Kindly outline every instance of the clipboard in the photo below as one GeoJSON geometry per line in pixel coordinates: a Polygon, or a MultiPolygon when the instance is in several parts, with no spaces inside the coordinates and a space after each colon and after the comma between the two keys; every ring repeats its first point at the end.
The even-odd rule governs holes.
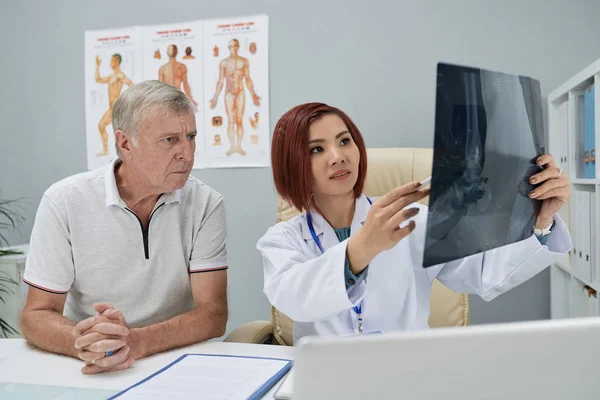
{"type": "Polygon", "coordinates": [[[284,379],[274,396],[275,400],[290,400],[292,399],[294,384],[294,369],[292,368],[284,379]]]}
{"type": "MultiPolygon", "coordinates": [[[[157,371],[140,381],[124,390],[109,398],[109,400],[126,398],[130,395],[135,395],[137,392],[150,389],[149,384],[155,383],[161,387],[166,387],[161,382],[161,378],[171,385],[173,377],[166,377],[169,373],[176,374],[175,369],[180,370],[184,368],[198,368],[199,371],[207,366],[209,362],[214,362],[219,364],[218,368],[226,372],[228,364],[233,369],[239,370],[240,365],[244,364],[249,371],[253,366],[262,364],[265,369],[264,374],[267,378],[262,377],[260,382],[250,384],[253,390],[244,392],[245,397],[252,400],[259,399],[272,388],[274,384],[278,381],[291,369],[292,361],[288,359],[212,354],[198,354],[191,353],[183,355],[163,368],[157,371]],[[265,361],[273,361],[273,363],[265,364],[265,361]],[[200,363],[198,367],[193,364],[196,362],[200,363]],[[196,357],[202,357],[202,359],[196,359],[196,357]]],[[[229,388],[229,382],[225,379],[221,379],[224,388],[229,388]]],[[[168,397],[168,388],[164,392],[156,393],[156,395],[163,395],[168,397]]],[[[195,388],[188,388],[188,390],[202,390],[202,386],[195,388]]],[[[243,372],[239,376],[246,378],[250,376],[249,372],[245,377],[243,372]]],[[[198,399],[198,392],[193,392],[193,397],[198,399]]],[[[199,374],[198,379],[205,378],[199,374]]]]}

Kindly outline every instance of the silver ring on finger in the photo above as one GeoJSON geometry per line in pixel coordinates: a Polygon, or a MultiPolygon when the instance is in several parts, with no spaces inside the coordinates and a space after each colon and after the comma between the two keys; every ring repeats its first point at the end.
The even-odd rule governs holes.
{"type": "Polygon", "coordinates": [[[561,168],[559,168],[558,178],[559,177],[562,175],[563,171],[563,169],[561,168]]]}

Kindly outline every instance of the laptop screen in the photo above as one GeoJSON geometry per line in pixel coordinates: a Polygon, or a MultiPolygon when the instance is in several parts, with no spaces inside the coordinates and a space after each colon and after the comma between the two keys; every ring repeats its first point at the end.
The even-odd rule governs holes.
{"type": "Polygon", "coordinates": [[[529,184],[529,178],[542,169],[535,164],[536,157],[546,151],[540,86],[538,81],[527,77],[468,67],[439,63],[437,70],[437,82],[433,166],[423,266],[428,267],[476,254],[522,240],[532,235],[541,201],[530,199],[527,194],[536,186],[529,184]]]}

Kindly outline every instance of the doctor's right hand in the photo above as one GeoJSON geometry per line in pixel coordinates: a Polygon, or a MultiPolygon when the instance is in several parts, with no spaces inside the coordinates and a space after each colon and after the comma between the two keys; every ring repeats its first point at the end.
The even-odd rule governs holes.
{"type": "Polygon", "coordinates": [[[415,222],[411,221],[402,228],[400,226],[403,222],[417,215],[419,211],[418,207],[405,208],[411,204],[415,203],[429,195],[430,189],[419,190],[420,182],[412,182],[391,190],[372,204],[363,226],[357,233],[349,239],[347,251],[351,271],[355,274],[361,273],[376,255],[393,247],[401,240],[410,234],[415,229],[415,222]]]}

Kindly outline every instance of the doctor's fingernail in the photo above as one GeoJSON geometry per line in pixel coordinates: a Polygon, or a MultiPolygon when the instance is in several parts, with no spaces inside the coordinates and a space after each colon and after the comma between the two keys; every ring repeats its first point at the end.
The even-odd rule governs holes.
{"type": "Polygon", "coordinates": [[[534,184],[537,182],[537,179],[535,178],[531,178],[530,181],[533,185],[534,184]]]}
{"type": "Polygon", "coordinates": [[[539,195],[535,192],[531,192],[533,193],[530,193],[530,197],[534,198],[538,196],[539,195]]]}

